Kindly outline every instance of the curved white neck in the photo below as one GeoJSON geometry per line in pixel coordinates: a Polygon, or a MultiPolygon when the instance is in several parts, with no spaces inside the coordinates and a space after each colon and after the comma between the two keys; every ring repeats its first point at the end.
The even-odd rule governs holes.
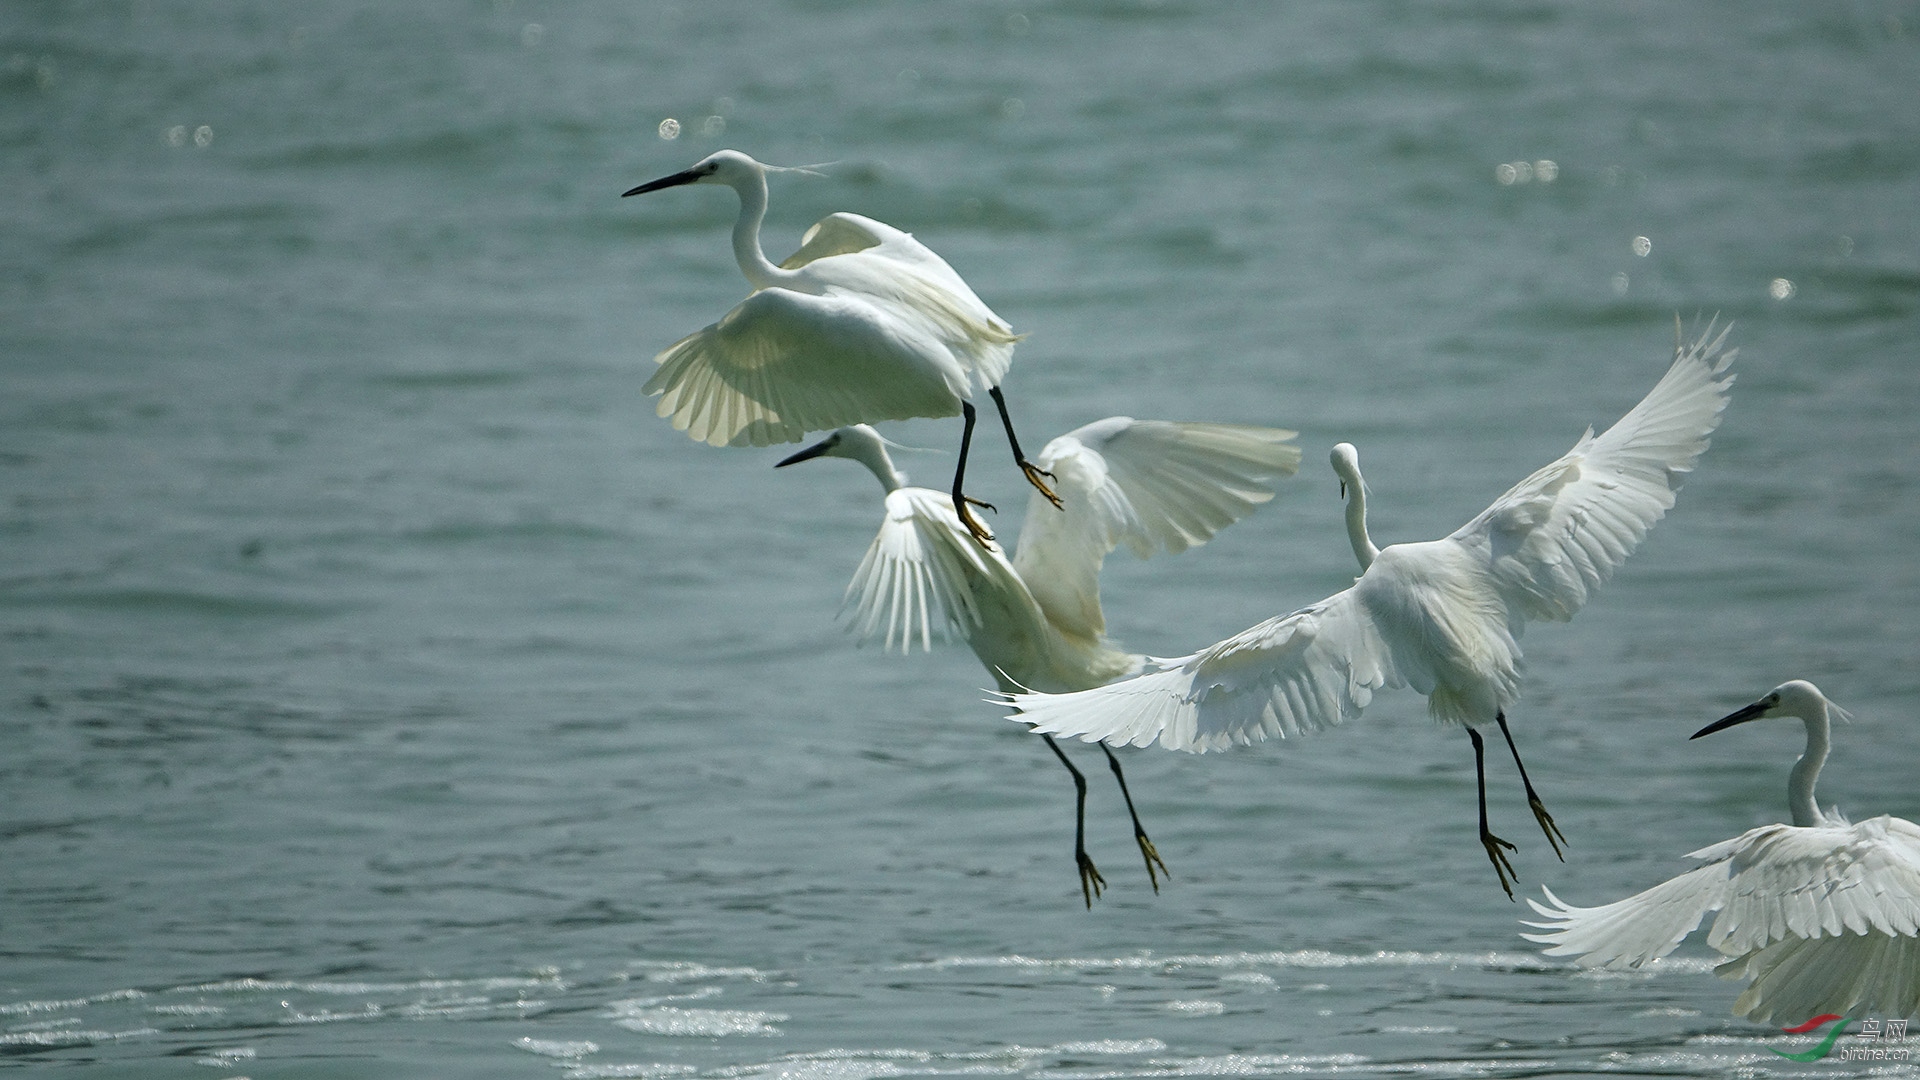
{"type": "Polygon", "coordinates": [[[861,444],[855,459],[867,466],[879,481],[885,492],[889,494],[907,485],[907,477],[895,469],[884,445],[877,442],[861,444]]]}
{"type": "Polygon", "coordinates": [[[1815,783],[1830,751],[1830,722],[1826,706],[1821,704],[1817,717],[1803,717],[1806,729],[1806,749],[1791,771],[1788,788],[1788,802],[1794,826],[1809,827],[1825,824],[1827,819],[1820,811],[1815,800],[1815,783]]]}
{"type": "Polygon", "coordinates": [[[768,260],[761,247],[759,234],[768,203],[768,189],[764,175],[754,172],[729,183],[739,196],[741,208],[732,233],[732,243],[736,260],[743,274],[757,290],[772,287],[792,278],[796,272],[777,267],[768,260]]]}
{"type": "Polygon", "coordinates": [[[1348,489],[1348,498],[1345,510],[1345,521],[1352,550],[1363,572],[1371,566],[1379,553],[1379,549],[1371,540],[1367,530],[1366,513],[1366,491],[1364,482],[1356,470],[1351,479],[1342,478],[1348,489]]]}

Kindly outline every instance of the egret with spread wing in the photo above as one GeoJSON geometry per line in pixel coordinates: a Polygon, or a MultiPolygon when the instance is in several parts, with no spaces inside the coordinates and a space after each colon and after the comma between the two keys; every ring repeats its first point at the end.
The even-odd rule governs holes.
{"type": "MultiPolygon", "coordinates": [[[[1359,715],[1380,689],[1409,685],[1426,696],[1435,720],[1465,726],[1474,749],[1479,790],[1480,840],[1509,899],[1512,846],[1487,827],[1483,744],[1476,726],[1496,722],[1514,749],[1505,716],[1519,694],[1522,655],[1518,640],[1528,619],[1569,620],[1673,505],[1679,481],[1703,452],[1727,402],[1732,376],[1724,372],[1734,356],[1710,327],[1692,346],[1680,345],[1670,369],[1646,398],[1597,438],[1590,429],[1566,455],[1520,482],[1460,530],[1441,540],[1376,547],[1365,530],[1366,490],[1353,447],[1340,443],[1331,456],[1346,493],[1348,535],[1364,571],[1352,587],[1300,611],[1271,619],[1187,657],[1159,660],[1136,678],[1070,694],[1022,693],[1007,695],[1016,719],[1043,733],[1196,752],[1316,731],[1359,715]]],[[[1556,852],[1562,837],[1528,781],[1529,804],[1556,852]]]]}
{"type": "MultiPolygon", "coordinates": [[[[907,650],[915,636],[928,649],[933,626],[965,638],[1003,690],[1080,690],[1137,673],[1146,658],[1126,652],[1106,636],[1097,580],[1106,555],[1122,544],[1144,559],[1159,550],[1174,553],[1199,545],[1273,496],[1271,480],[1293,474],[1301,457],[1290,431],[1252,426],[1154,421],[1111,416],[1054,439],[1042,450],[1038,465],[1053,476],[1064,514],[1034,494],[1011,560],[997,543],[972,543],[947,494],[909,485],[894,467],[882,438],[867,425],[848,426],[779,463],[781,467],[817,457],[844,457],[867,465],[886,490],[886,518],[846,591],[853,629],[907,650]]],[[[1087,905],[1105,885],[1084,847],[1086,780],[1049,735],[1045,741],[1073,776],[1077,794],[1075,857],[1087,905]]],[[[1138,819],[1118,759],[1102,745],[1129,809],[1136,839],[1155,889],[1165,866],[1138,819]]]]}
{"type": "Polygon", "coordinates": [[[1521,936],[1549,946],[1548,955],[1577,957],[1582,966],[1627,970],[1669,953],[1712,912],[1719,912],[1708,932],[1707,944],[1729,959],[1715,970],[1725,978],[1753,980],[1734,1005],[1734,1013],[1760,1022],[1797,1021],[1824,1014],[1854,1015],[1857,1010],[1898,1017],[1920,1014],[1920,825],[1887,815],[1852,824],[1836,810],[1821,811],[1815,800],[1815,782],[1830,748],[1830,713],[1847,717],[1810,682],[1794,680],[1695,734],[1695,738],[1768,717],[1797,717],[1805,724],[1806,748],[1789,775],[1788,800],[1793,823],[1763,826],[1688,855],[1707,864],[1624,900],[1593,908],[1573,907],[1545,890],[1550,907],[1528,900],[1545,921],[1524,923],[1546,931],[1521,936]]]}
{"type": "Polygon", "coordinates": [[[969,508],[961,488],[976,415],[972,396],[980,387],[995,401],[1017,463],[1035,488],[1052,501],[1054,495],[1021,450],[1001,390],[1019,335],[983,303],[945,261],[907,233],[857,214],[833,213],[807,230],[800,250],[776,267],[763,252],[758,234],[767,206],[767,166],[738,151],[721,150],[685,170],[627,190],[626,197],[693,183],[732,186],[741,202],[732,237],[735,260],[755,291],[715,323],[682,339],[655,357],[659,367],[643,389],[662,396],[656,411],[693,438],[717,446],[760,446],[801,440],[807,433],[880,420],[964,415],[964,429],[951,492],[957,514],[973,537],[983,543],[991,536],[969,508]]]}

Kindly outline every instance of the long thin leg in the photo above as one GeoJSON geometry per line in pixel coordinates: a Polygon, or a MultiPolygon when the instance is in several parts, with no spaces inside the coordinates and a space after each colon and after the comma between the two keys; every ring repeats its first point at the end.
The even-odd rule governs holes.
{"type": "Polygon", "coordinates": [[[1057,479],[1050,473],[1040,469],[1029,462],[1021,449],[1000,388],[996,386],[989,389],[989,393],[996,404],[1014,456],[1017,463],[1030,483],[1057,508],[1064,510],[1063,503],[1040,478],[1044,476],[1051,479],[1057,479]]]}
{"type": "Polygon", "coordinates": [[[1084,776],[1071,762],[1050,735],[1042,734],[1042,738],[1072,776],[1077,792],[1076,809],[1075,858],[1086,905],[1090,909],[1092,899],[1101,895],[1106,883],[1085,850],[1084,841],[1084,825],[1087,785],[1084,776]]]}
{"type": "Polygon", "coordinates": [[[1494,866],[1501,885],[1511,902],[1514,898],[1509,878],[1517,882],[1517,875],[1502,848],[1510,851],[1517,850],[1516,846],[1490,833],[1488,825],[1486,803],[1486,787],[1484,773],[1484,754],[1483,741],[1477,730],[1469,726],[1468,731],[1475,754],[1479,797],[1479,830],[1480,840],[1494,866]]]}
{"type": "Polygon", "coordinates": [[[971,403],[962,401],[964,427],[951,495],[957,515],[972,537],[984,547],[994,539],[992,535],[969,509],[969,504],[981,506],[990,510],[995,509],[990,504],[966,497],[962,490],[971,439],[977,416],[975,408],[971,403]]]}
{"type": "Polygon", "coordinates": [[[1559,845],[1567,841],[1533,789],[1502,712],[1497,712],[1496,719],[1509,747],[1523,781],[1530,807],[1557,856],[1564,862],[1564,856],[1559,845]]]}
{"type": "Polygon", "coordinates": [[[1156,848],[1144,830],[1136,813],[1119,760],[1105,743],[1100,743],[1101,747],[1117,780],[1132,822],[1136,841],[1141,850],[1154,892],[1158,893],[1158,883],[1155,868],[1157,864],[1160,873],[1172,876],[1158,853],[1156,848]]]}

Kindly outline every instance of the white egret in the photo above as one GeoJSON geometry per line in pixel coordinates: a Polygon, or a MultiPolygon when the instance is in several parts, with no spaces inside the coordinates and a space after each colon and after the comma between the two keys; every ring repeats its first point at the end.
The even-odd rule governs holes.
{"type": "MultiPolygon", "coordinates": [[[[1366,491],[1353,446],[1336,445],[1331,460],[1349,500],[1346,516],[1349,538],[1364,571],[1352,587],[1297,612],[1269,620],[1189,656],[1158,661],[1136,678],[1070,694],[1011,694],[1016,719],[1041,732],[1115,743],[1203,752],[1267,738],[1305,734],[1358,716],[1379,689],[1409,685],[1426,696],[1435,721],[1465,726],[1476,755],[1481,841],[1510,899],[1510,845],[1487,826],[1483,744],[1476,725],[1496,722],[1520,762],[1505,720],[1522,680],[1520,636],[1528,619],[1569,620],[1674,503],[1678,482],[1704,450],[1726,404],[1732,375],[1722,375],[1734,356],[1710,328],[1691,346],[1680,345],[1670,370],[1638,405],[1598,438],[1589,430],[1568,453],[1512,488],[1466,525],[1445,539],[1377,548],[1365,531],[1366,491]]],[[[1530,806],[1557,854],[1562,837],[1520,767],[1530,806]]]]}
{"type": "Polygon", "coordinates": [[[1798,717],[1805,724],[1806,748],[1789,775],[1788,800],[1793,823],[1764,826],[1687,855],[1707,864],[1619,902],[1592,908],[1572,907],[1545,889],[1551,907],[1528,901],[1548,921],[1524,923],[1547,932],[1521,936],[1546,945],[1549,956],[1577,956],[1581,966],[1626,970],[1670,953],[1711,912],[1719,912],[1708,932],[1707,944],[1729,959],[1715,969],[1724,978],[1753,980],[1735,1003],[1733,1013],[1760,1022],[1797,1022],[1825,1014],[1853,1015],[1858,1010],[1899,1017],[1920,1014],[1920,825],[1887,815],[1852,824],[1836,810],[1820,811],[1815,800],[1815,781],[1830,751],[1830,714],[1848,717],[1811,683],[1796,679],[1696,733],[1694,739],[1763,717],[1798,717]]]}
{"type": "Polygon", "coordinates": [[[643,389],[662,396],[656,411],[693,438],[717,446],[760,446],[801,440],[807,433],[871,421],[963,415],[965,424],[951,493],[959,516],[974,537],[984,543],[991,535],[970,510],[961,488],[976,415],[972,399],[976,387],[986,389],[998,409],[1016,461],[1036,490],[1054,499],[1039,470],[1022,453],[1000,387],[1011,364],[1016,335],[939,256],[906,233],[858,214],[833,213],[808,229],[797,252],[776,267],[763,253],[758,235],[767,205],[766,173],[778,170],[737,151],[722,149],[688,169],[627,190],[625,197],[688,184],[722,184],[739,195],[740,211],[732,233],[734,256],[754,292],[715,323],[682,339],[655,357],[659,367],[643,389]]]}
{"type": "MultiPolygon", "coordinates": [[[[1199,545],[1273,496],[1270,481],[1296,472],[1300,456],[1291,431],[1251,426],[1153,421],[1111,416],[1056,438],[1044,447],[1037,461],[1052,476],[1065,513],[1057,513],[1035,493],[1011,560],[997,543],[972,543],[947,494],[913,486],[894,467],[883,439],[867,425],[848,426],[779,463],[781,467],[817,457],[844,457],[868,466],[885,490],[886,517],[846,591],[851,628],[907,651],[915,634],[927,649],[933,625],[965,639],[1005,692],[1024,688],[1069,692],[1138,673],[1146,657],[1126,652],[1106,636],[1097,580],[1106,555],[1123,543],[1141,558],[1199,545]]],[[[1076,790],[1075,858],[1087,906],[1106,884],[1084,848],[1086,780],[1049,735],[1043,738],[1072,775],[1076,790]]],[[[1152,885],[1166,868],[1135,813],[1118,758],[1101,746],[1119,783],[1152,885]]]]}

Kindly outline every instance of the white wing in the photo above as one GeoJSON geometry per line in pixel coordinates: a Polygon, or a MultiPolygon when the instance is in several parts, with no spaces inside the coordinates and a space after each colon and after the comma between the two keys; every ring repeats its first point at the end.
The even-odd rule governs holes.
{"type": "MultiPolygon", "coordinates": [[[[1710,863],[1616,903],[1590,908],[1573,907],[1546,891],[1551,907],[1528,901],[1546,921],[1525,923],[1547,932],[1521,936],[1548,945],[1548,955],[1575,956],[1584,967],[1631,968],[1668,953],[1711,912],[1719,912],[1708,933],[1708,945],[1754,970],[1771,970],[1796,955],[1806,959],[1819,953],[1774,948],[1791,941],[1828,940],[1836,951],[1865,947],[1835,940],[1848,937],[1890,942],[1912,940],[1920,931],[1920,828],[1898,818],[1880,817],[1856,825],[1836,824],[1805,828],[1786,825],[1769,825],[1690,854],[1710,863]]],[[[1771,986],[1781,986],[1792,966],[1781,968],[1771,986]]]]}
{"type": "Polygon", "coordinates": [[[1738,838],[1695,852],[1692,857],[1727,860],[1732,869],[1725,904],[1709,932],[1708,945],[1727,955],[1743,954],[1791,937],[1807,938],[1872,932],[1903,936],[1920,935],[1920,829],[1901,819],[1883,816],[1858,823],[1802,827],[1775,825],[1752,830],[1738,838]]]}
{"type": "Polygon", "coordinates": [[[833,213],[811,226],[803,236],[801,247],[779,265],[784,269],[795,269],[822,258],[861,251],[878,246],[897,236],[907,235],[880,222],[851,213],[833,213]]]}
{"type": "Polygon", "coordinates": [[[1804,939],[1789,938],[1717,967],[1715,972],[1726,978],[1752,978],[1752,983],[1736,1000],[1733,1013],[1763,1023],[1795,1023],[1823,1014],[1859,1015],[1863,1013],[1894,1018],[1920,1015],[1920,937],[1896,937],[1876,932],[1804,939]]]}
{"type": "Polygon", "coordinates": [[[1064,504],[1064,513],[1033,492],[1012,563],[1051,621],[1066,632],[1091,637],[1105,633],[1097,580],[1106,555],[1122,542],[1143,559],[1160,549],[1173,554],[1198,545],[1273,497],[1272,480],[1295,473],[1301,454],[1289,441],[1295,432],[1255,426],[1139,420],[1121,416],[1096,421],[1050,441],[1034,462],[1054,476],[1053,489],[1064,504]]]}
{"type": "Polygon", "coordinates": [[[1546,932],[1520,934],[1524,939],[1547,945],[1546,955],[1575,957],[1582,966],[1621,970],[1637,968],[1647,961],[1667,955],[1698,926],[1704,916],[1724,904],[1728,875],[1725,863],[1698,868],[1613,904],[1584,908],[1566,904],[1544,885],[1543,890],[1550,907],[1530,898],[1527,903],[1546,921],[1522,923],[1546,932]]]}
{"type": "Polygon", "coordinates": [[[679,341],[655,358],[660,366],[643,389],[662,395],[656,411],[693,438],[717,446],[761,446],[802,439],[808,432],[879,420],[956,415],[967,384],[957,364],[945,372],[922,358],[943,352],[938,341],[911,323],[857,297],[837,293],[818,296],[774,288],[755,292],[719,321],[679,341]]]}
{"type": "Polygon", "coordinates": [[[1723,374],[1738,350],[1719,351],[1730,326],[1714,337],[1712,325],[1694,344],[1680,349],[1667,374],[1635,408],[1596,439],[1590,431],[1565,455],[1515,486],[1450,538],[1487,556],[1502,598],[1533,619],[1567,620],[1626,558],[1672,505],[1681,479],[1705,449],[1727,403],[1733,376],[1723,374]]]}
{"type": "Polygon", "coordinates": [[[860,296],[887,309],[892,316],[941,344],[946,359],[977,379],[981,388],[1000,385],[1010,367],[1014,343],[1021,339],[942,258],[910,234],[859,215],[840,213],[818,222],[794,259],[799,259],[811,247],[823,253],[801,267],[805,274],[825,288],[860,296]],[[855,250],[841,251],[872,238],[878,242],[855,250]]]}
{"type": "Polygon", "coordinates": [[[1070,694],[1018,694],[1005,697],[1018,711],[1011,719],[1030,724],[1036,732],[1145,747],[1157,741],[1166,748],[1199,752],[1319,730],[1359,715],[1378,689],[1405,685],[1375,624],[1351,588],[1299,612],[1266,621],[1190,657],[1158,661],[1159,669],[1128,680],[1070,694]]]}
{"type": "Polygon", "coordinates": [[[842,609],[851,615],[850,626],[865,640],[878,634],[884,618],[884,647],[891,648],[896,641],[903,652],[909,650],[916,632],[924,649],[930,650],[931,632],[936,625],[944,637],[956,632],[964,638],[983,620],[969,581],[983,580],[1018,589],[1019,581],[996,546],[983,552],[967,533],[954,512],[950,496],[927,489],[907,487],[887,494],[885,519],[848,586],[842,609]]]}
{"type": "Polygon", "coordinates": [[[717,322],[677,342],[656,357],[659,367],[643,389],[662,395],[656,411],[692,437],[716,446],[760,446],[799,440],[809,432],[872,421],[957,415],[977,378],[982,386],[997,386],[1010,366],[1015,335],[941,258],[905,232],[855,214],[834,214],[815,224],[783,267],[797,273],[790,286],[759,289],[717,322]]]}

